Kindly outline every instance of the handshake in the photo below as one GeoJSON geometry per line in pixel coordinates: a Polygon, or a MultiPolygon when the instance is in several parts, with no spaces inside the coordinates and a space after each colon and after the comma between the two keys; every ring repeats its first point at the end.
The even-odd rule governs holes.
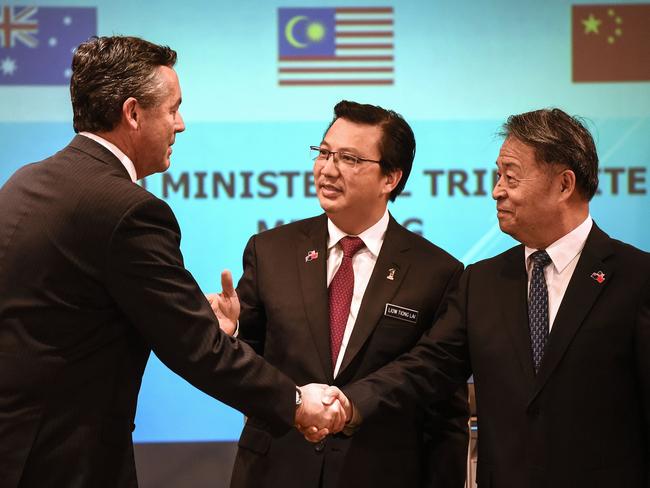
{"type": "MultiPolygon", "coordinates": [[[[338,387],[321,384],[313,383],[297,388],[300,390],[301,402],[297,405],[295,419],[295,426],[309,442],[318,442],[328,435],[340,432],[346,427],[351,430],[355,427],[351,422],[353,417],[353,410],[352,405],[338,387]]],[[[231,273],[226,270],[221,273],[222,293],[206,294],[207,298],[223,332],[231,336],[237,334],[237,324],[241,307],[237,294],[234,288],[231,273]]]]}
{"type": "Polygon", "coordinates": [[[318,442],[328,435],[340,432],[347,426],[352,429],[351,421],[353,417],[353,410],[352,405],[338,387],[321,384],[313,383],[298,388],[301,393],[301,400],[296,409],[295,426],[309,442],[318,442]]]}

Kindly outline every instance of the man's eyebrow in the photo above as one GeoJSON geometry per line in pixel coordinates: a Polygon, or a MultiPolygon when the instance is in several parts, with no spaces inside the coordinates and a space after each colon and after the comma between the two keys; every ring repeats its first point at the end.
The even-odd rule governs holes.
{"type": "Polygon", "coordinates": [[[498,159],[495,163],[498,166],[496,167],[503,166],[504,168],[511,167],[519,167],[520,165],[518,163],[510,161],[506,161],[499,163],[498,159]]]}

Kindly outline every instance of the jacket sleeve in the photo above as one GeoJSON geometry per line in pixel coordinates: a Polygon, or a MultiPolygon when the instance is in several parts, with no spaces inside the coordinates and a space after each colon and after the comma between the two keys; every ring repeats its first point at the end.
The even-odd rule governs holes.
{"type": "Polygon", "coordinates": [[[180,247],[180,230],[171,209],[161,200],[150,198],[131,206],[116,226],[107,248],[106,271],[108,289],[120,309],[163,363],[197,388],[248,415],[265,419],[275,433],[283,433],[293,425],[295,413],[295,384],[281,372],[268,364],[247,345],[222,333],[207,301],[191,274],[184,267],[180,247]]]}
{"type": "MultiPolygon", "coordinates": [[[[425,414],[423,428],[424,445],[423,454],[425,470],[423,477],[423,486],[427,488],[464,488],[466,478],[469,435],[468,423],[469,417],[468,388],[466,384],[461,384],[450,399],[429,404],[425,414]]],[[[450,278],[444,297],[441,301],[435,316],[437,318],[446,311],[448,296],[458,287],[458,282],[464,268],[460,263],[450,278]]]]}
{"type": "Polygon", "coordinates": [[[637,314],[636,333],[636,367],[640,386],[641,394],[642,410],[645,414],[644,420],[645,424],[643,427],[645,435],[645,451],[646,483],[648,488],[650,488],[650,280],[648,280],[643,288],[637,314]]]}
{"type": "Polygon", "coordinates": [[[365,378],[343,388],[344,392],[353,403],[364,422],[379,414],[398,411],[405,406],[419,403],[423,401],[434,403],[448,400],[467,380],[471,371],[471,365],[469,360],[465,314],[467,291],[471,273],[471,265],[462,274],[458,288],[450,294],[446,311],[422,337],[412,349],[365,378]]]}

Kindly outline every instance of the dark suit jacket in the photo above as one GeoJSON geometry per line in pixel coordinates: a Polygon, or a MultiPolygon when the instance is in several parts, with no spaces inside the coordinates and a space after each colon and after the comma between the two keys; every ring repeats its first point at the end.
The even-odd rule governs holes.
{"type": "MultiPolygon", "coordinates": [[[[237,286],[242,308],[239,335],[269,361],[300,384],[315,382],[342,386],[363,378],[414,345],[422,333],[431,326],[434,316],[443,309],[443,299],[448,289],[454,286],[462,269],[461,263],[426,240],[406,230],[391,217],[383,245],[363,298],[358,316],[338,376],[334,378],[330,355],[327,279],[327,218],[323,215],[261,233],[251,238],[244,253],[244,275],[237,286]],[[417,324],[384,316],[386,303],[418,310],[417,324]],[[318,252],[318,258],[307,262],[304,257],[313,250],[318,252]],[[394,280],[387,279],[389,268],[395,268],[394,280]]],[[[381,416],[350,438],[340,434],[316,445],[308,444],[296,430],[276,439],[271,437],[264,422],[256,417],[249,418],[242,433],[232,479],[232,487],[318,487],[320,482],[323,487],[370,487],[422,486],[432,479],[437,487],[463,487],[467,448],[467,393],[462,389],[452,402],[447,401],[435,406],[437,416],[425,415],[424,408],[413,408],[381,416]]]]}
{"type": "Polygon", "coordinates": [[[523,245],[468,267],[445,315],[412,351],[367,380],[351,386],[346,392],[368,419],[414,399],[443,398],[449,386],[462,381],[473,371],[477,398],[478,420],[478,483],[481,488],[582,488],[607,487],[648,488],[650,424],[650,255],[609,237],[594,224],[556,316],[538,374],[534,375],[527,318],[527,282],[523,245]],[[604,281],[598,282],[591,274],[604,272],[604,281]]]}
{"type": "Polygon", "coordinates": [[[207,393],[251,415],[264,418],[280,432],[290,428],[295,414],[293,382],[263,361],[250,347],[221,333],[209,305],[189,272],[185,270],[179,249],[180,230],[169,206],[132,182],[123,166],[109,151],[87,137],[76,136],[69,146],[47,160],[20,168],[0,190],[0,442],[0,488],[53,486],[69,488],[128,487],[137,486],[131,439],[136,402],[143,372],[151,349],[170,368],[207,393]]]}

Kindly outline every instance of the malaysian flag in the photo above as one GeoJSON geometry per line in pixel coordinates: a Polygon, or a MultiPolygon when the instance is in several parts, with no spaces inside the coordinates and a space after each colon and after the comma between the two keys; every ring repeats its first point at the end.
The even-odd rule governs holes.
{"type": "Polygon", "coordinates": [[[0,85],[68,85],[71,74],[71,62],[74,49],[81,43],[97,33],[96,8],[74,7],[0,6],[0,85]]]}
{"type": "Polygon", "coordinates": [[[357,85],[392,85],[394,81],[394,16],[392,7],[362,7],[354,8],[278,8],[278,34],[279,44],[278,67],[278,82],[280,86],[357,85]]]}

